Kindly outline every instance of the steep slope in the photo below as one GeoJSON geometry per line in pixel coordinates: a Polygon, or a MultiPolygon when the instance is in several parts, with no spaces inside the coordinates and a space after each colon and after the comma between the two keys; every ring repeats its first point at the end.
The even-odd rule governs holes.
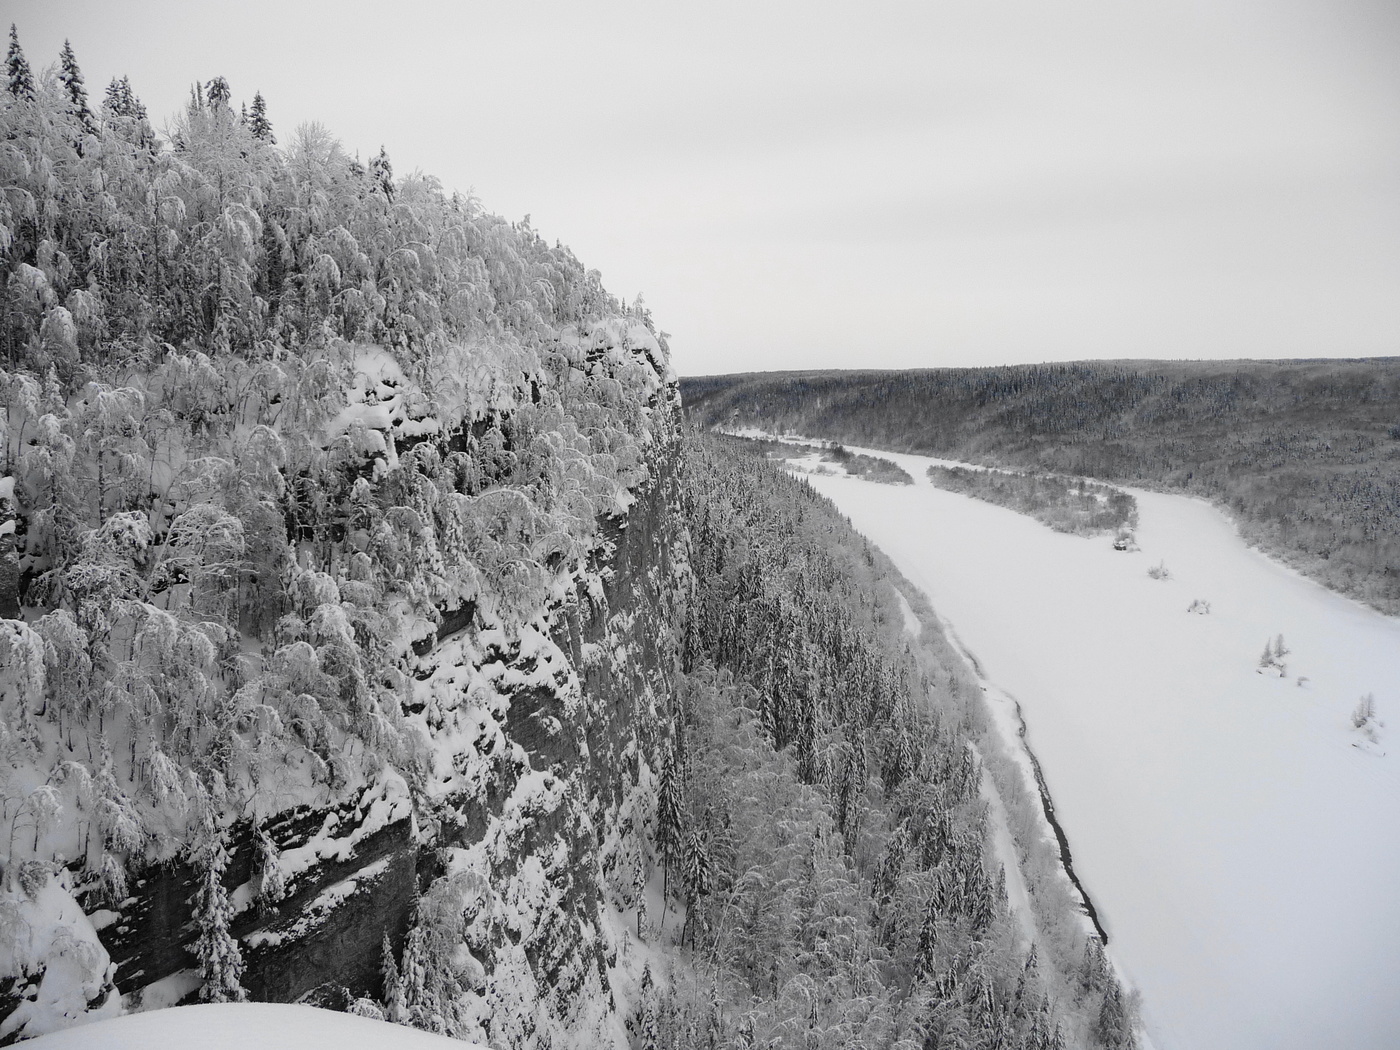
{"type": "Polygon", "coordinates": [[[657,1046],[919,1046],[1130,1047],[1136,1045],[1132,1004],[1105,962],[1100,940],[1076,909],[1034,797],[989,725],[976,680],[921,598],[827,501],[736,440],[707,436],[689,450],[683,505],[692,541],[696,615],[687,620],[674,738],[666,743],[657,802],[657,840],[684,913],[677,921],[698,975],[664,996],[654,1018],[657,1046]]]}
{"type": "Polygon", "coordinates": [[[67,80],[40,79],[0,92],[0,346],[0,501],[9,570],[0,580],[0,783],[6,828],[0,901],[0,1039],[35,1035],[87,1015],[193,999],[354,1001],[425,1028],[512,1046],[609,1042],[616,1026],[604,906],[635,891],[608,876],[648,849],[632,811],[646,802],[660,700],[670,693],[672,600],[683,570],[670,563],[676,396],[665,347],[644,311],[625,311],[570,254],[420,175],[396,180],[384,155],[363,166],[314,124],[277,149],[265,124],[240,120],[221,78],[202,86],[163,142],[123,81],[95,115],[67,80]]]}

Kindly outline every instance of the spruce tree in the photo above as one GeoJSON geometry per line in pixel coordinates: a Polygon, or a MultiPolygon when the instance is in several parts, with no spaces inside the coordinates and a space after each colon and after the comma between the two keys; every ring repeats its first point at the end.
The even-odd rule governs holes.
{"type": "Polygon", "coordinates": [[[132,91],[128,77],[124,75],[119,78],[114,77],[107,87],[103,107],[109,116],[144,121],[147,117],[146,109],[132,91]]]}
{"type": "Polygon", "coordinates": [[[97,128],[89,104],[85,84],[70,42],[66,38],[60,57],[59,80],[64,86],[68,99],[67,111],[87,132],[96,133],[97,128]]]}
{"type": "Polygon", "coordinates": [[[104,97],[103,108],[109,116],[127,116],[125,100],[123,96],[123,80],[114,76],[109,83],[104,97]]]}
{"type": "Polygon", "coordinates": [[[147,120],[148,114],[145,106],[131,89],[127,75],[121,78],[123,94],[127,104],[127,115],[139,121],[147,120]]]}
{"type": "Polygon", "coordinates": [[[385,149],[382,145],[379,153],[370,161],[369,172],[375,188],[379,190],[387,200],[392,201],[394,194],[393,173],[392,166],[385,149]]]}
{"type": "Polygon", "coordinates": [[[266,115],[266,106],[265,101],[261,93],[257,91],[248,115],[248,125],[253,136],[271,145],[275,145],[277,141],[273,133],[271,124],[266,115]]]}
{"type": "Polygon", "coordinates": [[[680,791],[677,781],[673,751],[669,747],[663,757],[657,799],[657,818],[656,845],[663,858],[663,901],[669,890],[669,863],[680,855],[683,842],[682,833],[683,820],[680,791]]]}
{"type": "Polygon", "coordinates": [[[690,929],[693,945],[701,926],[703,917],[700,913],[700,899],[709,894],[711,887],[711,866],[704,839],[698,830],[692,830],[685,838],[682,875],[685,892],[687,912],[685,923],[690,929]]]}
{"type": "Polygon", "coordinates": [[[195,943],[195,954],[200,964],[202,983],[198,995],[202,1002],[243,1001],[247,997],[241,985],[243,962],[239,945],[229,931],[233,910],[222,880],[228,857],[222,833],[214,826],[212,817],[206,817],[203,836],[206,840],[202,854],[202,871],[194,908],[194,916],[199,933],[195,943]]]}
{"type": "Polygon", "coordinates": [[[210,109],[216,112],[228,108],[231,95],[231,89],[226,79],[221,76],[217,76],[208,83],[205,95],[210,109]]]}
{"type": "Polygon", "coordinates": [[[637,1050],[657,1050],[660,1046],[658,1015],[657,989],[649,966],[645,964],[640,989],[637,1023],[636,1042],[637,1050]]]}
{"type": "Polygon", "coordinates": [[[381,969],[383,980],[383,997],[386,1019],[392,1023],[407,1024],[409,1014],[404,987],[387,931],[383,937],[381,949],[382,956],[381,969]]]}
{"type": "Polygon", "coordinates": [[[1117,982],[1112,980],[1107,984],[1095,1028],[1095,1034],[1102,1045],[1110,1050],[1133,1050],[1137,1045],[1130,1009],[1124,1001],[1117,982]]]}
{"type": "Polygon", "coordinates": [[[20,45],[18,38],[16,25],[12,22],[6,66],[9,92],[17,98],[34,101],[36,92],[34,77],[20,45]]]}

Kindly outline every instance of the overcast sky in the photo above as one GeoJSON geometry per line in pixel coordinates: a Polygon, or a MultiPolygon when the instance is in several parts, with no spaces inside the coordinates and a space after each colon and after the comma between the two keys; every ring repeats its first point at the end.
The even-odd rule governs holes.
{"type": "Polygon", "coordinates": [[[621,296],[643,292],[684,374],[801,367],[921,367],[1114,357],[1277,357],[1400,354],[1400,4],[1392,0],[926,0],[914,3],[516,2],[147,2],[14,0],[5,5],[33,66],[46,67],[69,37],[94,96],[123,72],[160,124],[180,106],[192,82],[225,75],[237,102],[262,91],[277,133],[317,119],[363,157],[385,145],[399,174],[417,167],[513,220],[527,215],[546,238],[563,240],[621,296]]]}

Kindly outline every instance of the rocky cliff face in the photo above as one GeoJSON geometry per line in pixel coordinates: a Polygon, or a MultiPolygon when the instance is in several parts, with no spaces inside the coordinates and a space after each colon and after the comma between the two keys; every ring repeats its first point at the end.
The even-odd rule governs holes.
{"type": "Polygon", "coordinates": [[[636,544],[666,541],[667,451],[676,435],[677,393],[664,339],[641,302],[620,303],[570,251],[419,174],[395,180],[385,157],[367,169],[323,131],[284,149],[253,134],[219,95],[193,98],[175,141],[163,144],[133,103],[74,125],[63,94],[46,81],[30,93],[0,92],[0,180],[10,201],[48,201],[33,213],[0,209],[0,557],[0,1041],[39,1034],[98,1012],[201,999],[315,997],[436,1029],[526,1047],[560,1032],[608,1026],[609,908],[625,901],[646,858],[635,829],[645,816],[652,723],[664,684],[667,569],[636,544]],[[582,1000],[601,1004],[593,1021],[576,1014],[582,1000]]]}
{"type": "MultiPolygon", "coordinates": [[[[420,765],[401,776],[392,770],[347,800],[291,808],[258,825],[238,821],[227,833],[229,860],[222,880],[235,914],[229,929],[241,946],[244,988],[253,1000],[309,1000],[341,1008],[366,996],[426,1027],[523,1046],[582,1032],[605,1037],[613,1023],[608,973],[616,958],[602,925],[607,911],[635,904],[637,872],[645,865],[651,778],[675,661],[676,604],[688,581],[676,518],[672,447],[659,447],[650,475],[625,513],[603,518],[593,555],[538,619],[512,627],[483,622],[473,605],[444,612],[435,640],[417,647],[415,681],[407,716],[429,742],[420,765]],[[403,980],[397,990],[385,988],[385,942],[403,980]],[[279,883],[274,900],[262,889],[269,878],[279,883]]],[[[129,1009],[153,1008],[193,999],[200,985],[195,900],[202,872],[179,855],[131,873],[127,896],[113,907],[99,886],[75,894],[111,962],[100,1003],[119,993],[129,1009]]],[[[11,986],[1,1008],[7,1017],[38,994],[44,971],[37,966],[28,984],[11,986]]]]}

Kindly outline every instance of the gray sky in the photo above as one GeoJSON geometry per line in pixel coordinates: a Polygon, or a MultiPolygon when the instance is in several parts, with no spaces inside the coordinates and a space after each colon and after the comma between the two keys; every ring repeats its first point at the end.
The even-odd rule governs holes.
{"type": "Polygon", "coordinates": [[[426,2],[339,3],[10,0],[4,7],[36,69],[51,63],[68,36],[95,97],[112,75],[126,73],[159,124],[180,106],[192,81],[225,75],[238,103],[261,89],[278,134],[315,119],[365,157],[385,144],[398,173],[419,168],[513,220],[528,213],[544,237],[563,240],[620,295],[643,293],[685,374],[773,368],[973,365],[1099,357],[1274,357],[1400,354],[1400,5],[1390,0],[929,0],[919,3],[426,2]]]}

